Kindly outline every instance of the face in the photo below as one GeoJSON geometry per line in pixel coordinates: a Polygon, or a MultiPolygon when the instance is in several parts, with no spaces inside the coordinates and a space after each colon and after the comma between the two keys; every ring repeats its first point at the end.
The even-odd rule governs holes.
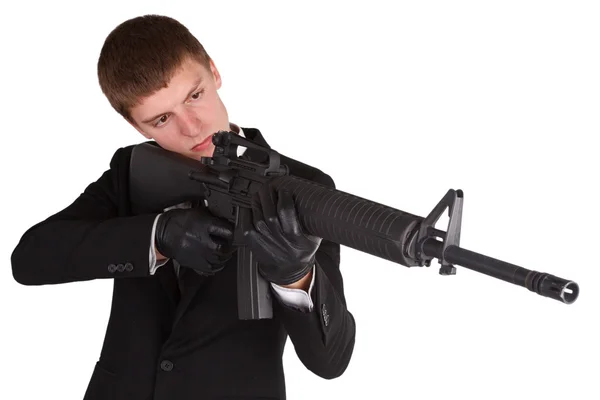
{"type": "Polygon", "coordinates": [[[209,71],[198,62],[190,60],[185,62],[172,78],[168,86],[145,98],[135,107],[131,110],[132,124],[145,138],[154,140],[164,148],[198,160],[203,156],[212,156],[214,149],[211,139],[212,135],[220,130],[230,130],[227,111],[217,92],[221,85],[221,77],[211,59],[209,71]]]}

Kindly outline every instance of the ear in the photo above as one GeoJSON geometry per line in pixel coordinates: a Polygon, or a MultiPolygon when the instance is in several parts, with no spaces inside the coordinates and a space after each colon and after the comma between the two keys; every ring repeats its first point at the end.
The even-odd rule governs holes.
{"type": "Polygon", "coordinates": [[[222,84],[222,80],[219,72],[215,65],[213,60],[211,58],[210,61],[210,67],[216,87],[217,91],[220,88],[222,84]]]}

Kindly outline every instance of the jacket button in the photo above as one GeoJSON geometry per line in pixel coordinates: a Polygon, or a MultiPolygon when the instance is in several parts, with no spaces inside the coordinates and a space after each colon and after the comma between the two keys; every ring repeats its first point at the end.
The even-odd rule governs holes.
{"type": "Polygon", "coordinates": [[[123,272],[125,268],[126,267],[122,264],[120,262],[117,266],[117,270],[120,272],[123,272]]]}
{"type": "Polygon", "coordinates": [[[167,360],[163,360],[161,363],[161,368],[163,371],[167,371],[167,372],[172,370],[173,368],[173,364],[171,361],[167,360]]]}
{"type": "Polygon", "coordinates": [[[133,271],[133,267],[132,263],[127,262],[125,265],[125,269],[128,273],[129,272],[133,271]]]}
{"type": "Polygon", "coordinates": [[[109,264],[108,266],[108,270],[110,273],[114,273],[117,269],[117,266],[114,264],[109,264]]]}

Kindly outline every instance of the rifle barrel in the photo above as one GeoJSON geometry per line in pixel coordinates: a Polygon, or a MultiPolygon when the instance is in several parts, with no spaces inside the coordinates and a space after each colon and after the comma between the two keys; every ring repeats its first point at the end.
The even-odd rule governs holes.
{"type": "Polygon", "coordinates": [[[443,254],[443,243],[435,239],[427,239],[423,244],[423,252],[428,256],[440,259],[444,258],[448,263],[459,265],[464,267],[528,289],[540,295],[560,301],[566,304],[571,304],[577,299],[579,292],[579,287],[577,283],[546,273],[531,270],[456,246],[448,246],[443,254]]]}

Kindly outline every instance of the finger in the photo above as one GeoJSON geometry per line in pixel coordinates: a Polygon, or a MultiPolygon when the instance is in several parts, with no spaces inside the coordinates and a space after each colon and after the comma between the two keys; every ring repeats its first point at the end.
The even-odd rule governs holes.
{"type": "Polygon", "coordinates": [[[281,229],[280,223],[277,212],[277,194],[275,190],[269,185],[264,185],[258,192],[263,214],[265,221],[273,233],[280,231],[281,229]]]}
{"type": "Polygon", "coordinates": [[[200,259],[195,262],[193,266],[188,266],[194,271],[201,275],[209,275],[212,268],[209,261],[206,259],[200,259]]]}
{"type": "Polygon", "coordinates": [[[300,225],[292,193],[286,189],[281,189],[279,192],[277,205],[278,213],[278,217],[280,221],[283,232],[287,234],[299,235],[302,231],[300,225]]]}
{"type": "Polygon", "coordinates": [[[216,252],[221,248],[221,244],[217,243],[215,241],[208,239],[205,244],[206,248],[210,250],[211,253],[215,253],[216,252]]]}
{"type": "Polygon", "coordinates": [[[211,241],[216,245],[215,247],[215,251],[221,253],[232,247],[231,241],[229,241],[226,239],[216,236],[209,236],[211,241]]]}
{"type": "Polygon", "coordinates": [[[223,269],[225,265],[222,263],[217,263],[213,264],[210,264],[211,270],[211,274],[215,274],[223,269]]]}
{"type": "Polygon", "coordinates": [[[232,246],[228,244],[221,243],[218,250],[211,255],[211,262],[215,264],[222,264],[227,262],[233,255],[236,249],[232,246]]]}
{"type": "Polygon", "coordinates": [[[208,233],[211,235],[217,236],[227,240],[232,240],[234,235],[234,227],[232,223],[226,220],[219,218],[214,218],[208,228],[208,233]]]}

